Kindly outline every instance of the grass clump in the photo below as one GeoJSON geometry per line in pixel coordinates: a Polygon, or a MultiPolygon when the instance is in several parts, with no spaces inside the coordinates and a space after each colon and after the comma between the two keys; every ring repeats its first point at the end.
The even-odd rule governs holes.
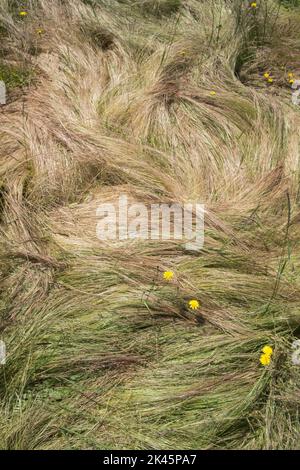
{"type": "Polygon", "coordinates": [[[283,7],[291,8],[296,7],[300,7],[300,1],[298,0],[279,0],[281,5],[285,6],[283,7]]]}
{"type": "Polygon", "coordinates": [[[300,368],[291,361],[300,327],[299,107],[292,104],[289,79],[297,77],[299,15],[280,6],[276,0],[258,1],[255,12],[242,0],[172,1],[38,0],[13,7],[28,9],[26,19],[13,16],[7,1],[1,11],[10,35],[7,61],[0,66],[0,73],[11,89],[27,87],[25,97],[19,95],[12,105],[0,109],[0,141],[1,214],[0,227],[0,339],[6,342],[7,364],[0,366],[0,449],[297,449],[299,445],[299,401],[300,368]],[[196,202],[205,204],[205,243],[200,253],[187,250],[184,242],[143,239],[106,241],[97,239],[97,208],[104,203],[114,203],[125,193],[132,202],[141,202],[148,207],[159,202],[196,202]],[[40,48],[40,54],[30,55],[32,39],[40,48]],[[29,63],[29,69],[6,64],[29,63]],[[31,70],[35,70],[35,87],[31,86],[31,70]]]}
{"type": "Polygon", "coordinates": [[[0,63],[0,80],[4,81],[8,89],[14,89],[20,87],[28,86],[32,79],[32,73],[29,69],[18,66],[10,65],[4,63],[4,62],[0,63]]]}
{"type": "Polygon", "coordinates": [[[140,2],[140,6],[139,6],[143,12],[153,14],[151,15],[160,16],[170,15],[177,12],[178,12],[181,6],[181,0],[142,0],[142,2],[140,2]]]}

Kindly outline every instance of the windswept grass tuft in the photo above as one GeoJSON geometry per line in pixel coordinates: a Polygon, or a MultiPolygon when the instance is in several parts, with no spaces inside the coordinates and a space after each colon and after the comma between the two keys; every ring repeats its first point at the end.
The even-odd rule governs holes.
{"type": "Polygon", "coordinates": [[[10,89],[20,89],[15,100],[0,108],[0,339],[6,342],[6,364],[0,366],[0,449],[299,449],[299,401],[300,368],[292,362],[293,342],[299,337],[300,319],[299,106],[292,103],[291,79],[299,79],[299,10],[297,2],[258,1],[255,10],[245,0],[144,0],[140,2],[128,0],[36,0],[1,2],[0,33],[6,36],[1,56],[0,77],[10,89]],[[101,242],[96,235],[98,205],[113,202],[123,194],[148,206],[161,202],[196,202],[205,204],[205,244],[201,252],[189,252],[181,242],[142,239],[101,242]],[[259,360],[266,345],[274,352],[265,366],[259,360]]]}

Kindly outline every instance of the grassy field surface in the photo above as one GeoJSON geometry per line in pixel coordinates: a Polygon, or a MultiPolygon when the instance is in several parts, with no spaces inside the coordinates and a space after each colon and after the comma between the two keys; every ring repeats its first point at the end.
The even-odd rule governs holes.
{"type": "Polygon", "coordinates": [[[300,366],[292,363],[293,343],[300,335],[300,106],[292,102],[295,81],[300,79],[300,0],[80,0],[0,0],[0,78],[7,86],[7,104],[0,107],[0,339],[6,343],[6,363],[0,366],[0,449],[300,449],[300,366]],[[200,252],[189,251],[180,241],[141,240],[101,241],[96,236],[96,208],[103,202],[112,202],[121,194],[145,204],[161,202],[199,202],[205,204],[205,244],[200,252]],[[264,361],[261,355],[266,344],[274,353],[264,361]],[[192,298],[200,303],[195,311],[188,307],[192,298]],[[163,279],[165,270],[174,273],[172,280],[163,279]]]}

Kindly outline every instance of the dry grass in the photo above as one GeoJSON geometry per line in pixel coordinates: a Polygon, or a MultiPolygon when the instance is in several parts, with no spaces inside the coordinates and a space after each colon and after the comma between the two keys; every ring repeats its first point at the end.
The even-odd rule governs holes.
{"type": "Polygon", "coordinates": [[[298,74],[300,9],[295,2],[257,1],[258,10],[252,11],[247,0],[126,0],[14,1],[2,0],[0,10],[1,59],[0,71],[10,82],[7,105],[0,108],[1,274],[0,325],[2,338],[7,344],[7,364],[0,369],[0,447],[4,449],[150,449],[259,448],[268,449],[299,448],[299,368],[291,364],[291,343],[299,334],[300,321],[299,176],[299,107],[292,105],[288,73],[298,74]],[[96,207],[123,194],[148,204],[161,201],[200,202],[206,205],[205,248],[199,253],[188,252],[182,243],[151,241],[101,243],[96,237],[96,207]],[[259,365],[260,349],[267,343],[274,347],[274,358],[267,369],[259,365]],[[186,306],[190,297],[201,300],[201,310],[193,314],[186,306]],[[168,285],[161,278],[165,268],[176,272],[175,280],[168,285]],[[270,71],[275,82],[268,85],[262,75],[270,71]],[[29,14],[22,18],[18,13],[23,10],[29,14]]]}

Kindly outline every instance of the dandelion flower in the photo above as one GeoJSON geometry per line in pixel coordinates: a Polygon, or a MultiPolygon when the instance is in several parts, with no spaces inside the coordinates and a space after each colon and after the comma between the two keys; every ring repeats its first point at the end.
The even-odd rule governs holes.
{"type": "Polygon", "coordinates": [[[268,78],[268,83],[273,83],[273,78],[268,78]]]}
{"type": "Polygon", "coordinates": [[[257,8],[257,2],[252,2],[250,5],[250,7],[254,9],[257,8]]]}
{"type": "Polygon", "coordinates": [[[215,91],[211,91],[210,94],[211,96],[215,96],[216,94],[216,92],[215,91]]]}
{"type": "Polygon", "coordinates": [[[270,356],[266,354],[262,354],[260,357],[260,363],[264,366],[266,366],[270,364],[271,360],[271,356],[270,356]]]}
{"type": "Polygon", "coordinates": [[[190,300],[189,303],[189,308],[193,310],[197,310],[200,306],[200,302],[199,304],[198,300],[190,300]]]}
{"type": "Polygon", "coordinates": [[[19,16],[24,17],[28,15],[29,14],[25,11],[20,11],[19,14],[19,16]]]}
{"type": "Polygon", "coordinates": [[[267,73],[264,73],[263,77],[264,75],[264,78],[268,79],[270,76],[270,74],[266,72],[267,73]]]}
{"type": "Polygon", "coordinates": [[[289,82],[291,85],[294,83],[294,79],[290,79],[289,82]]]}
{"type": "Polygon", "coordinates": [[[163,274],[163,278],[168,281],[171,281],[173,279],[174,275],[175,274],[171,271],[165,271],[163,274]]]}
{"type": "Polygon", "coordinates": [[[265,355],[270,356],[273,354],[273,348],[271,346],[267,345],[263,347],[262,351],[265,355]]]}

